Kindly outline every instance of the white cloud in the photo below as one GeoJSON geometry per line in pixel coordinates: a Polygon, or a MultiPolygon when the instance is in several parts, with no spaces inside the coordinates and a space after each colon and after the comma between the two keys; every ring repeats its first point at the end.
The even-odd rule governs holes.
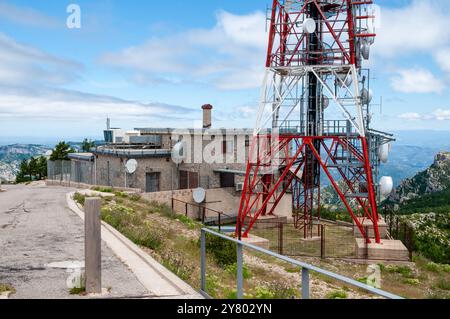
{"type": "Polygon", "coordinates": [[[440,121],[449,120],[450,120],[450,109],[444,110],[446,109],[438,109],[434,111],[433,114],[432,114],[435,119],[440,121]]]}
{"type": "Polygon", "coordinates": [[[436,62],[437,62],[441,69],[450,74],[450,49],[448,46],[447,48],[441,49],[436,52],[434,57],[435,57],[436,62]]]}
{"type": "Polygon", "coordinates": [[[50,88],[25,88],[0,86],[0,116],[3,118],[26,118],[35,119],[40,118],[48,120],[61,119],[79,120],[90,119],[102,119],[109,116],[115,119],[140,119],[144,118],[153,119],[167,119],[180,117],[184,117],[194,111],[184,107],[159,103],[144,103],[135,101],[125,100],[113,97],[91,94],[70,90],[50,88]]]}
{"type": "Polygon", "coordinates": [[[405,120],[423,120],[446,121],[450,120],[450,109],[437,109],[435,110],[429,114],[421,114],[414,112],[405,113],[398,115],[398,118],[405,120]]]}
{"type": "Polygon", "coordinates": [[[21,84],[35,82],[42,84],[55,84],[53,85],[65,84],[76,79],[78,71],[84,67],[78,63],[53,56],[35,48],[21,44],[4,34],[0,33],[0,83],[15,84],[21,84]]]}
{"type": "Polygon", "coordinates": [[[448,9],[450,8],[448,0],[414,0],[407,6],[396,8],[383,7],[381,11],[381,26],[377,31],[377,36],[374,48],[374,53],[382,57],[393,57],[410,53],[419,52],[429,53],[436,49],[446,45],[450,40],[450,19],[448,19],[448,9]]]}
{"type": "Polygon", "coordinates": [[[63,26],[62,21],[61,23],[56,19],[31,8],[27,7],[23,7],[14,5],[5,1],[0,1],[0,18],[11,21],[11,22],[24,25],[37,27],[52,28],[59,26],[63,26]]]}
{"type": "Polygon", "coordinates": [[[411,112],[407,112],[409,113],[404,113],[399,115],[398,117],[401,119],[408,120],[418,120],[422,119],[422,117],[419,113],[411,112]]]}
{"type": "Polygon", "coordinates": [[[402,69],[397,71],[395,76],[391,78],[391,85],[393,89],[399,92],[406,93],[440,93],[444,90],[445,86],[443,82],[435,77],[431,72],[425,69],[421,68],[415,68],[413,69],[402,69]]]}
{"type": "Polygon", "coordinates": [[[264,57],[266,48],[265,15],[261,12],[245,15],[236,15],[223,11],[218,13],[216,25],[210,29],[194,29],[162,38],[151,38],[144,44],[127,48],[117,53],[106,54],[100,59],[107,64],[130,69],[135,73],[133,78],[138,79],[140,83],[152,82],[156,78],[170,79],[175,82],[180,81],[197,82],[211,84],[217,88],[226,90],[256,88],[260,86],[264,70],[264,57]]]}

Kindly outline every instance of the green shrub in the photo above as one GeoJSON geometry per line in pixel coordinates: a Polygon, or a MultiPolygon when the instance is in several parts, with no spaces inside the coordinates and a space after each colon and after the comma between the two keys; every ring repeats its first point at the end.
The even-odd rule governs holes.
{"type": "Polygon", "coordinates": [[[440,278],[436,285],[437,288],[447,291],[450,291],[450,281],[445,278],[440,278]]]}
{"type": "Polygon", "coordinates": [[[261,299],[290,299],[299,297],[299,293],[298,289],[294,288],[287,283],[277,282],[267,282],[261,286],[254,289],[250,294],[252,298],[261,299]]]}
{"type": "Polygon", "coordinates": [[[402,281],[406,284],[415,286],[420,284],[420,283],[419,279],[411,278],[407,278],[402,281]]]}
{"type": "Polygon", "coordinates": [[[328,299],[347,299],[347,297],[348,297],[346,292],[341,290],[335,290],[337,291],[333,291],[327,294],[326,297],[328,299]]]}
{"type": "MultiPolygon", "coordinates": [[[[225,267],[229,265],[233,265],[236,261],[237,251],[236,244],[232,242],[213,235],[206,232],[206,251],[211,254],[218,265],[222,267],[225,267]]],[[[200,245],[200,240],[198,244],[200,245]]]]}
{"type": "Polygon", "coordinates": [[[425,264],[425,269],[429,271],[437,273],[441,271],[442,268],[441,265],[438,264],[433,262],[429,262],[426,266],[425,264]]]}
{"type": "MultiPolygon", "coordinates": [[[[235,263],[225,267],[226,272],[234,276],[235,278],[237,275],[237,263],[235,263]]],[[[243,278],[246,279],[250,279],[252,276],[252,274],[248,268],[244,265],[243,266],[243,278]]]]}
{"type": "Polygon", "coordinates": [[[386,271],[390,272],[391,273],[397,273],[402,275],[403,277],[408,278],[412,277],[413,276],[413,272],[411,268],[407,266],[399,266],[393,265],[390,265],[386,266],[386,271]]]}
{"type": "Polygon", "coordinates": [[[162,232],[151,228],[149,224],[145,219],[145,213],[137,214],[133,209],[120,205],[114,205],[114,206],[102,209],[101,214],[102,219],[127,237],[132,241],[137,244],[151,249],[156,250],[162,245],[164,236],[162,232]]]}
{"type": "Polygon", "coordinates": [[[196,225],[195,221],[190,218],[183,215],[177,215],[176,218],[178,220],[191,229],[195,229],[196,225]]]}
{"type": "Polygon", "coordinates": [[[140,201],[142,199],[141,195],[137,194],[132,194],[129,198],[131,201],[136,202],[140,201]]]}
{"type": "Polygon", "coordinates": [[[75,201],[81,205],[84,206],[85,202],[85,199],[86,197],[78,192],[73,195],[74,202],[75,201]]]}
{"type": "Polygon", "coordinates": [[[113,189],[108,187],[95,187],[93,188],[92,189],[92,190],[104,193],[113,193],[113,189]]]}

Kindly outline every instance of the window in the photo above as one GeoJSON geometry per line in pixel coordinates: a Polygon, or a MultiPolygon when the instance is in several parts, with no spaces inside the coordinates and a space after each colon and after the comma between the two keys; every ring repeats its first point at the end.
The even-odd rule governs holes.
{"type": "Polygon", "coordinates": [[[179,189],[191,189],[198,188],[199,186],[199,177],[198,173],[194,172],[184,171],[180,171],[179,176],[179,189]]]}
{"type": "Polygon", "coordinates": [[[223,188],[231,187],[235,187],[235,174],[229,173],[220,173],[220,187],[223,188]]]}
{"type": "Polygon", "coordinates": [[[233,154],[234,149],[234,145],[233,141],[229,140],[227,140],[222,142],[222,154],[233,154]]]}
{"type": "Polygon", "coordinates": [[[146,192],[150,193],[153,192],[159,192],[160,190],[160,173],[147,173],[146,176],[146,192]]]}

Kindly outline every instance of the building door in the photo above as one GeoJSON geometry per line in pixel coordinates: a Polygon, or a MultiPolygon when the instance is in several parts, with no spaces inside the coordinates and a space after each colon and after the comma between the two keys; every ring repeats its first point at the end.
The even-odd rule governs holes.
{"type": "Polygon", "coordinates": [[[235,174],[229,173],[220,173],[220,187],[223,188],[231,187],[235,187],[235,174]]]}
{"type": "Polygon", "coordinates": [[[150,193],[153,192],[159,192],[160,190],[160,173],[147,173],[146,176],[146,192],[150,193]]]}

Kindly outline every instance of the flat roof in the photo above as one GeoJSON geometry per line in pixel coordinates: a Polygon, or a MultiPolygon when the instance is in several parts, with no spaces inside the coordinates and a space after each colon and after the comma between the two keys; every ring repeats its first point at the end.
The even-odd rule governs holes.
{"type": "Polygon", "coordinates": [[[197,134],[220,135],[230,134],[241,135],[252,135],[255,129],[245,128],[240,129],[234,128],[207,129],[185,128],[177,128],[179,129],[173,128],[135,128],[136,131],[140,131],[142,135],[143,134],[172,134],[176,133],[181,134],[197,134]]]}
{"type": "Polygon", "coordinates": [[[94,155],[93,153],[89,153],[85,152],[86,153],[71,153],[68,155],[69,159],[79,160],[84,161],[93,161],[94,157],[94,155]]]}

